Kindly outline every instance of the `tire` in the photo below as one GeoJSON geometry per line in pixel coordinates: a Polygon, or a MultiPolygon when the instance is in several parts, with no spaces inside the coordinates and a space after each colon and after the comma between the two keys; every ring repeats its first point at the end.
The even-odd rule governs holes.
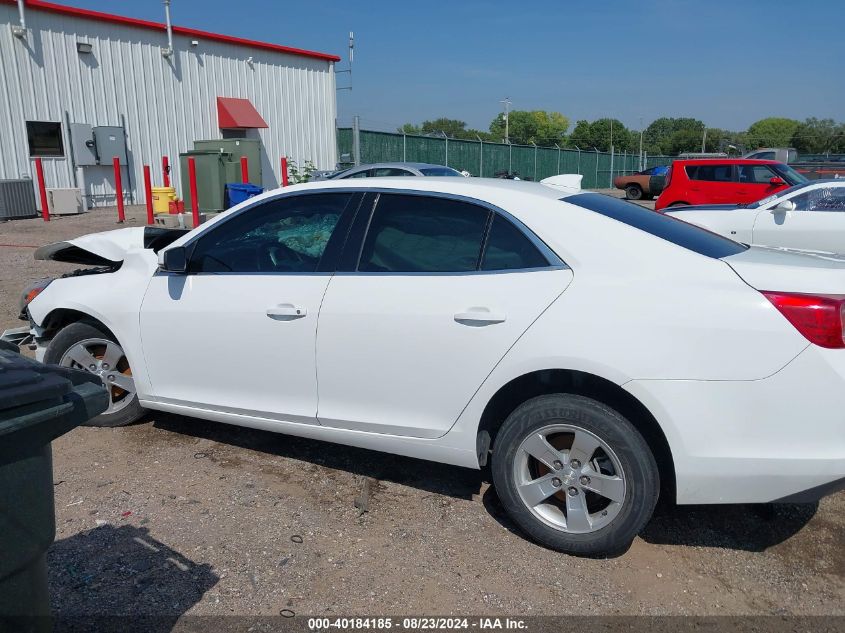
{"type": "Polygon", "coordinates": [[[500,501],[511,519],[539,544],[564,553],[581,556],[611,556],[625,551],[651,517],[659,495],[660,485],[658,469],[654,457],[644,439],[632,424],[614,410],[599,402],[585,397],[567,394],[553,394],[534,398],[522,404],[507,418],[496,437],[492,459],[492,477],[500,501]],[[542,457],[542,461],[528,453],[527,448],[542,457]],[[595,492],[599,486],[604,487],[602,495],[595,492]],[[542,435],[546,443],[537,442],[542,435]]]}
{"type": "Polygon", "coordinates": [[[117,427],[127,425],[141,418],[146,413],[139,403],[131,371],[122,349],[114,337],[95,326],[84,322],[77,322],[64,327],[49,343],[45,352],[44,363],[53,364],[85,370],[100,376],[109,389],[110,401],[108,410],[85,423],[89,426],[102,427],[117,427]],[[112,367],[107,361],[112,358],[112,367]]]}
{"type": "Polygon", "coordinates": [[[640,186],[636,184],[629,184],[625,189],[626,198],[632,200],[640,200],[643,196],[643,192],[640,186]]]}

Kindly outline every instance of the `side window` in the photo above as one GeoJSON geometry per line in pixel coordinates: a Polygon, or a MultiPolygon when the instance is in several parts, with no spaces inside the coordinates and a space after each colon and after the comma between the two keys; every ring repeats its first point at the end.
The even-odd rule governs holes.
{"type": "Polygon", "coordinates": [[[482,262],[481,270],[489,271],[504,270],[511,270],[546,267],[550,264],[526,235],[510,221],[497,214],[494,218],[488,237],[482,262]]]}
{"type": "Polygon", "coordinates": [[[375,177],[407,176],[412,176],[413,174],[406,170],[398,168],[375,168],[372,175],[375,177]]]}
{"type": "Polygon", "coordinates": [[[704,165],[690,165],[686,166],[686,171],[690,180],[717,182],[729,182],[733,181],[733,171],[731,165],[718,165],[706,164],[704,165]]]}
{"type": "Polygon", "coordinates": [[[771,179],[777,175],[766,165],[738,165],[739,175],[739,182],[746,184],[768,184],[771,179]]]}
{"type": "Polygon", "coordinates": [[[475,271],[478,267],[484,233],[490,212],[485,208],[465,202],[433,197],[393,194],[382,194],[370,222],[357,270],[369,272],[462,272],[475,271]]]}
{"type": "Polygon", "coordinates": [[[355,172],[349,175],[343,176],[342,179],[353,178],[365,178],[369,176],[371,170],[363,170],[361,171],[355,172]]]}
{"type": "Polygon", "coordinates": [[[776,156],[774,151],[768,151],[764,152],[758,152],[747,157],[751,159],[770,160],[775,160],[776,156]]]}
{"type": "Polygon", "coordinates": [[[296,272],[315,272],[332,234],[352,196],[347,192],[286,197],[262,203],[221,224],[199,238],[190,257],[189,272],[287,273],[296,272]]]}
{"type": "Polygon", "coordinates": [[[796,210],[803,211],[845,212],[845,187],[831,187],[827,188],[821,188],[812,190],[794,197],[790,200],[796,204],[796,210]]]}

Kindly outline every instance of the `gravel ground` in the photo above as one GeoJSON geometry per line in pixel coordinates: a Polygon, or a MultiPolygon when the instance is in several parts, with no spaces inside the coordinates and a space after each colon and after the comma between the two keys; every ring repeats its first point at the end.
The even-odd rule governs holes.
{"type": "MultiPolygon", "coordinates": [[[[663,507],[626,554],[609,560],[584,560],[556,554],[528,542],[505,517],[484,473],[154,412],[137,425],[116,429],[78,428],[54,443],[57,538],[48,555],[54,610],[61,616],[89,614],[212,614],[273,615],[287,608],[300,615],[353,614],[696,614],[845,615],[845,493],[824,499],[818,506],[663,507]]],[[[33,246],[118,226],[113,210],[100,210],[82,216],[0,223],[0,327],[17,327],[15,306],[20,289],[27,281],[71,270],[73,266],[32,260],[33,246]]],[[[143,208],[129,208],[127,225],[141,225],[143,208]]]]}

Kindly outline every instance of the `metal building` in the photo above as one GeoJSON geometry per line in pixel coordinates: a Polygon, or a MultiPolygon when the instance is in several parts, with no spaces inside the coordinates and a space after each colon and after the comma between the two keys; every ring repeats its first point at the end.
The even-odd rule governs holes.
{"type": "Polygon", "coordinates": [[[154,184],[162,184],[162,156],[170,158],[172,182],[179,192],[178,153],[192,149],[194,140],[222,138],[256,138],[261,140],[262,186],[269,188],[280,184],[280,157],[287,156],[301,164],[311,160],[318,169],[332,169],[337,162],[335,56],[175,26],[168,34],[168,25],[33,0],[0,0],[0,180],[35,176],[34,159],[41,156],[47,187],[80,188],[89,207],[115,204],[112,154],[120,158],[125,201],[144,202],[143,164],[151,165],[154,184]]]}

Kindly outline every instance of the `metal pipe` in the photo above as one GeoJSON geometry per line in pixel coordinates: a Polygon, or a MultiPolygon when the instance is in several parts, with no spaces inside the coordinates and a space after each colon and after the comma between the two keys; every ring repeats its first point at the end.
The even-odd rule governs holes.
{"type": "Polygon", "coordinates": [[[144,165],[143,168],[144,182],[145,198],[147,214],[147,224],[152,226],[155,222],[152,195],[151,178],[150,165],[144,165]]]}
{"type": "Polygon", "coordinates": [[[168,58],[172,56],[174,51],[173,44],[172,24],[171,21],[170,8],[171,0],[164,0],[165,13],[168,47],[162,50],[162,55],[168,58]]]}
{"type": "Polygon", "coordinates": [[[21,38],[25,37],[26,31],[26,25],[24,4],[24,0],[17,0],[17,4],[19,13],[19,25],[13,25],[12,28],[13,35],[16,37],[21,38]]]}
{"type": "Polygon", "coordinates": [[[38,184],[41,206],[43,221],[50,221],[49,207],[42,162],[42,158],[36,158],[35,161],[36,175],[38,184]]]}
{"type": "Polygon", "coordinates": [[[113,166],[115,182],[115,188],[118,216],[118,223],[125,223],[125,210],[124,205],[120,159],[116,155],[113,159],[113,166]]]}

